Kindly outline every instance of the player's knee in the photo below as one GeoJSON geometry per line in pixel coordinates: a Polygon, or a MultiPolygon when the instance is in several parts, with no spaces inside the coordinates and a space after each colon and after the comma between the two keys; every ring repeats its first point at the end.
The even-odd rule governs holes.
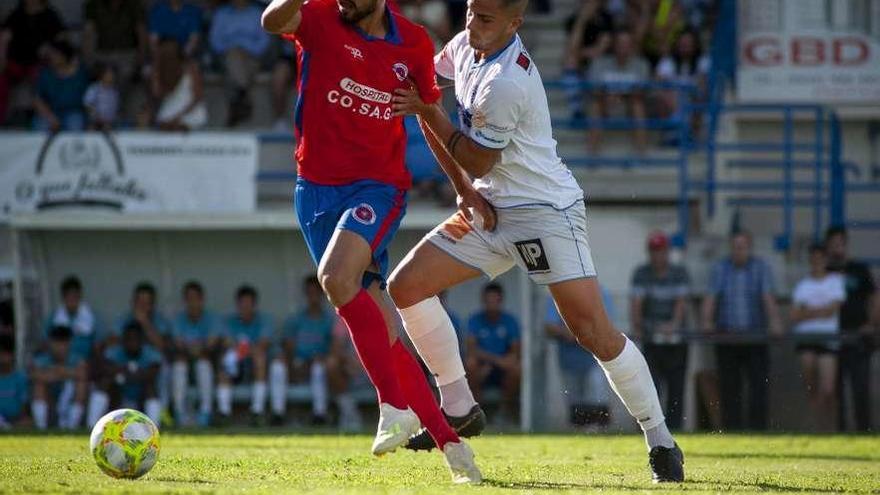
{"type": "Polygon", "coordinates": [[[412,282],[412,278],[406,275],[406,272],[396,271],[391,276],[388,281],[388,293],[397,308],[407,308],[420,301],[414,300],[417,296],[417,291],[412,282]]]}
{"type": "Polygon", "coordinates": [[[328,298],[334,306],[338,307],[343,305],[354,297],[360,289],[360,282],[354,278],[331,269],[322,269],[319,274],[319,280],[328,298]]]}

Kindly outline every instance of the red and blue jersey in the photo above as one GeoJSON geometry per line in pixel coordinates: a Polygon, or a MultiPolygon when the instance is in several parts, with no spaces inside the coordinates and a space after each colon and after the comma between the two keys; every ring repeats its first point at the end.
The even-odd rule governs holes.
{"type": "Polygon", "coordinates": [[[335,0],[308,0],[301,8],[302,21],[296,33],[284,37],[296,43],[299,65],[299,95],[295,111],[296,159],[300,177],[320,185],[344,185],[363,180],[375,180],[404,190],[410,187],[411,179],[404,162],[407,138],[402,117],[393,117],[392,100],[395,89],[415,86],[425,103],[435,103],[440,97],[433,65],[433,45],[425,29],[386,8],[389,30],[384,38],[373,37],[341,19],[335,0]]]}

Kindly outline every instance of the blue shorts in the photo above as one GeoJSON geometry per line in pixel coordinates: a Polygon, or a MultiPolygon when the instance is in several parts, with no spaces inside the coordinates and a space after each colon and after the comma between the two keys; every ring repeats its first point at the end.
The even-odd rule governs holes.
{"type": "Polygon", "coordinates": [[[389,265],[387,246],[398,230],[406,209],[406,191],[390,185],[371,180],[365,180],[342,186],[319,185],[299,177],[296,182],[295,197],[295,207],[299,223],[314,262],[318,266],[334,233],[339,229],[348,230],[361,236],[371,246],[374,263],[379,273],[367,272],[362,283],[365,288],[377,280],[384,285],[389,265]]]}

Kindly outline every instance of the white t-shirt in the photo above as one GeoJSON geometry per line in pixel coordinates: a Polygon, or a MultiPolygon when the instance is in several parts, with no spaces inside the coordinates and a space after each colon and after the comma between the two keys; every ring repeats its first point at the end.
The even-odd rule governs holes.
{"type": "MultiPolygon", "coordinates": [[[[810,308],[821,308],[837,302],[841,303],[846,299],[846,295],[843,276],[836,273],[831,273],[820,279],[808,277],[800,281],[795,289],[793,297],[793,304],[810,308]]],[[[806,320],[797,324],[794,329],[795,333],[818,334],[839,333],[839,315],[835,314],[831,317],[806,320]]]]}
{"type": "Polygon", "coordinates": [[[565,208],[583,199],[584,194],[570,171],[557,155],[546,94],[540,75],[518,35],[502,50],[478,63],[464,31],[454,37],[434,59],[438,76],[454,81],[461,131],[483,147],[502,150],[500,160],[487,175],[474,181],[475,188],[497,209],[539,204],[565,208]]]}

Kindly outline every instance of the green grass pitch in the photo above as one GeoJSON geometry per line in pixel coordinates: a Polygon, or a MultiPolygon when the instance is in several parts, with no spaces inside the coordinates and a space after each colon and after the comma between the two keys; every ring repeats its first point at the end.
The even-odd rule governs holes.
{"type": "Polygon", "coordinates": [[[377,459],[369,455],[369,436],[303,435],[268,430],[265,434],[188,434],[169,432],[161,437],[161,452],[156,467],[141,480],[114,480],[101,473],[89,455],[87,434],[55,435],[0,435],[0,493],[193,493],[242,492],[271,494],[312,492],[335,493],[550,493],[555,491],[618,493],[649,492],[681,493],[756,492],[765,493],[880,493],[880,436],[682,435],[678,439],[686,454],[687,483],[679,485],[651,485],[646,465],[647,457],[640,436],[558,435],[488,435],[471,441],[486,480],[481,487],[453,487],[440,454],[399,452],[377,459]]]}

